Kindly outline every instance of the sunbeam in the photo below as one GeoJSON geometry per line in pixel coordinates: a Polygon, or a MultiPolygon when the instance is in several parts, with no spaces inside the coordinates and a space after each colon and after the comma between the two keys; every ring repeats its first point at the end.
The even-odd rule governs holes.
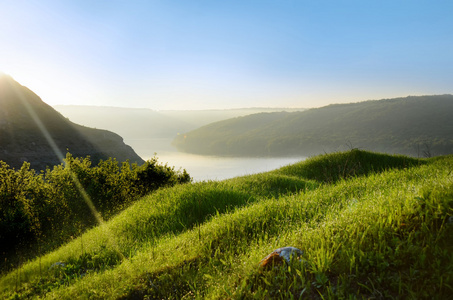
{"type": "MultiPolygon", "coordinates": [[[[33,108],[28,102],[25,95],[23,93],[17,86],[8,81],[8,83],[23,105],[25,107],[26,111],[33,121],[38,127],[41,132],[52,149],[53,152],[58,159],[68,170],[72,180],[87,206],[89,207],[90,211],[95,218],[98,225],[104,224],[104,221],[101,215],[97,210],[92,201],[90,197],[82,185],[76,174],[71,170],[71,165],[64,159],[65,157],[57,145],[55,141],[38,115],[33,108]]],[[[112,233],[107,235],[110,237],[109,241],[120,256],[123,260],[125,258],[119,249],[118,245],[116,243],[115,238],[112,233]]]]}
{"type": "Polygon", "coordinates": [[[56,144],[54,140],[45,126],[42,122],[39,117],[35,112],[31,105],[28,102],[25,96],[20,89],[9,81],[7,81],[10,86],[19,99],[34,122],[38,127],[41,132],[52,149],[54,153],[60,162],[64,163],[64,157],[65,157],[56,144]]]}

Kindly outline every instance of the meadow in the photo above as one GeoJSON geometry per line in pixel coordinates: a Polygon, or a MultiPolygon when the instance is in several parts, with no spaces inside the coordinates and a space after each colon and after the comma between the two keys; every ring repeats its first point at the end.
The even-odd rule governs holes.
{"type": "Polygon", "coordinates": [[[41,298],[46,299],[428,299],[448,299],[453,293],[453,155],[421,159],[354,150],[321,155],[273,171],[225,180],[178,184],[153,191],[114,216],[52,252],[28,261],[0,277],[0,298],[9,299],[41,298]],[[275,249],[284,246],[295,246],[304,252],[301,260],[294,260],[289,264],[267,269],[260,268],[259,261],[275,249]]]}

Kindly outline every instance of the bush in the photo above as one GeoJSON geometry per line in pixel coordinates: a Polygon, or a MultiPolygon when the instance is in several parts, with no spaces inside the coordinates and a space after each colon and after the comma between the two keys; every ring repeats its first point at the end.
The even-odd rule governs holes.
{"type": "Polygon", "coordinates": [[[119,212],[139,198],[161,187],[190,182],[191,178],[185,170],[177,171],[172,167],[158,163],[157,158],[153,158],[141,166],[127,162],[120,163],[111,158],[93,167],[89,157],[83,158],[75,158],[69,152],[62,164],[38,173],[30,169],[30,164],[25,161],[20,170],[11,169],[6,163],[0,161],[0,252],[2,256],[0,264],[0,270],[4,270],[8,266],[15,264],[14,257],[20,257],[35,256],[54,248],[119,212]]]}
{"type": "Polygon", "coordinates": [[[0,161],[0,176],[1,180],[0,187],[0,237],[1,251],[2,255],[16,249],[16,246],[22,246],[39,233],[39,225],[33,201],[40,196],[39,189],[41,183],[43,183],[41,175],[35,176],[35,172],[29,169],[30,164],[24,163],[20,170],[16,171],[10,169],[6,163],[0,161]]]}

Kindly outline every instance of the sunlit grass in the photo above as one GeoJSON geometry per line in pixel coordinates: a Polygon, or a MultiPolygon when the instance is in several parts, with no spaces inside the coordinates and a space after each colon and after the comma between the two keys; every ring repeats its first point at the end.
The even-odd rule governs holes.
{"type": "Polygon", "coordinates": [[[257,299],[270,298],[284,299],[299,298],[443,298],[453,292],[453,260],[451,256],[453,225],[450,220],[453,213],[453,156],[412,162],[366,153],[348,153],[308,159],[307,164],[324,164],[317,173],[307,175],[306,164],[302,163],[265,173],[226,180],[188,184],[162,189],[144,198],[108,222],[91,230],[63,247],[0,278],[1,296],[10,297],[42,296],[48,299],[145,297],[158,298],[253,298],[257,299]],[[263,271],[258,266],[259,260],[275,249],[290,245],[302,249],[305,253],[302,261],[290,266],[263,271]],[[325,172],[333,161],[337,170],[353,170],[333,180],[332,173],[325,172]],[[392,162],[383,167],[366,166],[370,159],[384,158],[392,162]],[[56,262],[64,262],[66,266],[50,268],[56,262]],[[118,258],[116,248],[120,251],[123,259],[118,258]]]}

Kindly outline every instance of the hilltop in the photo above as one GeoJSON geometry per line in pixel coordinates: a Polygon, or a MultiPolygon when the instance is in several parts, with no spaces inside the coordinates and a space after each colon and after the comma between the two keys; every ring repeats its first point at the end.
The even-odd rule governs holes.
{"type": "Polygon", "coordinates": [[[453,156],[422,159],[352,150],[345,152],[322,155],[269,172],[225,180],[184,184],[160,189],[146,196],[107,222],[89,231],[53,252],[22,265],[0,277],[0,297],[6,299],[76,299],[294,299],[447,299],[453,294],[453,219],[453,156]],[[283,246],[294,246],[304,251],[301,260],[293,260],[290,264],[268,269],[259,268],[258,262],[273,250],[283,246]]]}
{"type": "Polygon", "coordinates": [[[77,157],[91,156],[94,161],[105,160],[112,156],[119,161],[129,160],[141,164],[145,162],[135,153],[133,149],[124,143],[122,137],[110,131],[91,128],[75,124],[64,117],[44,102],[32,91],[13,80],[10,76],[2,75],[0,79],[0,158],[11,166],[19,169],[24,161],[30,162],[32,168],[39,170],[45,169],[46,167],[60,164],[68,151],[77,157]]]}
{"type": "Polygon", "coordinates": [[[289,108],[253,108],[231,109],[191,110],[164,110],[158,111],[146,108],[109,107],[105,106],[60,105],[52,106],[63,115],[73,121],[86,126],[105,129],[113,131],[119,134],[125,139],[173,138],[178,134],[192,130],[211,123],[232,118],[263,112],[294,111],[304,110],[300,108],[295,109],[289,108]],[[117,122],[120,118],[121,122],[117,122]]]}
{"type": "Polygon", "coordinates": [[[239,156],[270,156],[313,155],[352,148],[356,148],[393,154],[404,154],[414,156],[429,156],[453,153],[453,95],[438,95],[436,96],[424,96],[377,100],[346,104],[337,104],[296,112],[285,112],[263,113],[240,117],[213,123],[177,136],[172,143],[181,151],[199,154],[239,156]]]}

